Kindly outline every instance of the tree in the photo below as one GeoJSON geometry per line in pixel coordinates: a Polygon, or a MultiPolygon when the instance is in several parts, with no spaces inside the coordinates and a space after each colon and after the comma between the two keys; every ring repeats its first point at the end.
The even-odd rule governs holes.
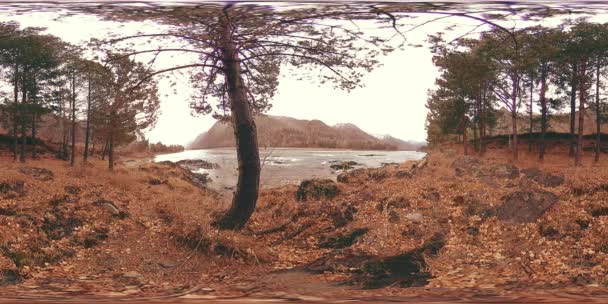
{"type": "Polygon", "coordinates": [[[104,119],[107,123],[106,127],[108,147],[108,168],[113,171],[115,158],[114,149],[116,145],[134,140],[136,135],[146,128],[153,127],[156,122],[160,105],[158,94],[157,82],[149,78],[150,69],[142,63],[131,60],[126,56],[110,53],[104,66],[109,73],[110,77],[106,79],[111,90],[108,103],[102,106],[105,113],[104,119]]]}
{"type": "Polygon", "coordinates": [[[378,64],[375,56],[391,50],[382,39],[363,33],[349,22],[378,19],[379,12],[368,8],[358,11],[324,8],[288,10],[272,10],[267,7],[235,6],[230,5],[203,5],[195,7],[175,7],[160,11],[134,10],[130,8],[128,12],[113,11],[111,17],[133,19],[153,18],[175,28],[161,33],[136,35],[111,40],[116,42],[140,38],[159,38],[168,37],[178,39],[184,47],[132,51],[128,55],[165,52],[185,52],[198,55],[200,60],[191,64],[160,70],[150,75],[187,68],[196,69],[192,77],[200,91],[199,98],[191,104],[195,111],[202,114],[213,113],[215,117],[231,121],[237,141],[239,177],[230,209],[214,223],[221,228],[239,229],[244,226],[254,211],[259,190],[260,166],[256,126],[252,116],[267,109],[276,89],[280,69],[289,65],[319,72],[320,83],[333,82],[337,88],[351,90],[361,85],[360,77],[378,64]],[[326,24],[320,20],[334,19],[326,24]]]}

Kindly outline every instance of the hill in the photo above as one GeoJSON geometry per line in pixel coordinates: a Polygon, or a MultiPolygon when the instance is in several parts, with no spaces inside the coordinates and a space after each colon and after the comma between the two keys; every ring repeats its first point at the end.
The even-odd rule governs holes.
{"type": "MultiPolygon", "coordinates": [[[[289,117],[265,115],[257,115],[255,119],[258,131],[258,138],[260,147],[320,148],[367,150],[416,150],[425,144],[419,142],[405,141],[389,136],[378,138],[365,132],[353,124],[347,123],[330,126],[319,120],[302,120],[289,117]]],[[[236,146],[232,127],[225,123],[217,122],[206,132],[202,133],[189,145],[187,149],[202,149],[231,147],[236,146]]]]}

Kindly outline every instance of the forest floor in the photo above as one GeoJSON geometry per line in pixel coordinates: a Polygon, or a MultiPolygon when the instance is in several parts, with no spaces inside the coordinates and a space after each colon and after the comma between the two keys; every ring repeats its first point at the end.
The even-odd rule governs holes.
{"type": "Polygon", "coordinates": [[[553,301],[608,300],[608,160],[605,154],[598,165],[587,155],[583,167],[574,168],[566,154],[554,152],[542,163],[522,149],[519,162],[509,163],[510,154],[502,150],[489,150],[484,157],[465,157],[455,148],[431,151],[422,165],[410,162],[371,169],[358,169],[341,174],[337,181],[317,181],[262,191],[255,214],[244,231],[219,231],[210,225],[214,216],[229,206],[229,198],[194,184],[188,172],[178,166],[162,163],[123,163],[110,173],[99,159],[70,168],[67,162],[46,158],[17,164],[7,154],[0,154],[0,295],[5,301],[53,300],[57,302],[102,301],[245,301],[260,300],[325,302],[351,300],[451,302],[456,301],[553,301]]]}

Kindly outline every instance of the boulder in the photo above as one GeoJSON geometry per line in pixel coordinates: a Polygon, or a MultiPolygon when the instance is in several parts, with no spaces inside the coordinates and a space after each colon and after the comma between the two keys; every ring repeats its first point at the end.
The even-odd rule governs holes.
{"type": "Polygon", "coordinates": [[[413,212],[415,213],[410,213],[406,215],[406,218],[411,221],[414,222],[421,222],[423,220],[423,216],[422,214],[418,212],[413,212]]]}
{"type": "Polygon", "coordinates": [[[503,197],[503,204],[497,208],[496,213],[498,219],[505,221],[516,223],[529,223],[534,222],[538,219],[543,216],[543,214],[559,201],[558,196],[550,192],[544,191],[517,191],[503,197]]]}
{"type": "Polygon", "coordinates": [[[450,166],[454,169],[457,176],[462,176],[466,174],[471,175],[477,175],[479,172],[482,166],[481,162],[477,159],[469,156],[465,156],[455,159],[450,166]]]}
{"type": "Polygon", "coordinates": [[[438,202],[440,199],[440,194],[437,190],[433,189],[428,189],[422,194],[423,198],[429,201],[436,202],[438,202]]]}
{"type": "Polygon", "coordinates": [[[179,166],[185,169],[192,171],[194,171],[202,169],[218,169],[220,165],[213,163],[200,159],[190,159],[186,160],[181,160],[175,163],[179,166]]]}
{"type": "Polygon", "coordinates": [[[529,169],[524,169],[520,172],[522,172],[526,178],[534,181],[540,185],[547,187],[556,187],[561,185],[565,182],[563,177],[544,172],[536,168],[527,168],[529,169]]]}
{"type": "Polygon", "coordinates": [[[25,193],[25,185],[24,181],[20,180],[11,180],[13,181],[8,181],[0,182],[0,194],[3,194],[4,197],[9,198],[20,196],[23,196],[25,193]]]}
{"type": "Polygon", "coordinates": [[[23,173],[23,174],[31,176],[39,180],[44,181],[48,181],[53,180],[54,176],[53,172],[49,170],[44,168],[28,167],[21,167],[20,169],[19,167],[19,172],[23,173]]]}
{"type": "Polygon", "coordinates": [[[501,178],[514,179],[518,177],[519,177],[519,169],[515,166],[511,164],[493,164],[495,165],[491,165],[488,169],[490,177],[491,176],[497,178],[501,178]]]}
{"type": "Polygon", "coordinates": [[[339,193],[339,189],[334,181],[330,179],[313,179],[302,181],[296,193],[296,201],[305,201],[311,199],[319,200],[325,198],[330,199],[335,197],[339,193]]]}
{"type": "Polygon", "coordinates": [[[355,166],[359,166],[362,165],[354,161],[341,161],[343,162],[336,161],[331,162],[334,164],[330,165],[330,168],[334,170],[347,170],[354,169],[355,166]]]}
{"type": "Polygon", "coordinates": [[[22,280],[20,275],[16,266],[12,260],[0,254],[0,286],[14,284],[18,283],[22,280]]]}

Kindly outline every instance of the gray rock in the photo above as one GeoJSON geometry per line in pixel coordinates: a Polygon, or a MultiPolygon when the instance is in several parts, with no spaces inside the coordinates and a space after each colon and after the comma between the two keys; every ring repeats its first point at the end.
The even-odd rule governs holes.
{"type": "Polygon", "coordinates": [[[534,181],[540,185],[547,187],[556,187],[562,185],[564,182],[564,178],[561,176],[553,175],[549,173],[544,172],[536,168],[527,168],[529,169],[524,169],[520,172],[522,172],[526,178],[534,181]]]}
{"type": "Polygon", "coordinates": [[[415,213],[410,213],[406,215],[406,218],[411,221],[414,222],[421,222],[423,220],[423,216],[422,214],[418,212],[413,212],[415,213]]]}

